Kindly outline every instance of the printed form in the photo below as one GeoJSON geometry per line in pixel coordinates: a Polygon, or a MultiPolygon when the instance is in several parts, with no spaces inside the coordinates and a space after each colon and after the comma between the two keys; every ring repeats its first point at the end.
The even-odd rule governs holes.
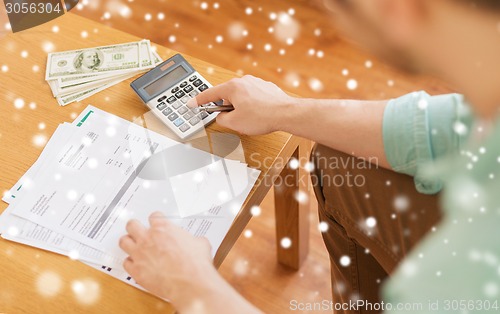
{"type": "Polygon", "coordinates": [[[153,211],[161,211],[172,221],[197,236],[206,236],[212,244],[214,254],[260,173],[237,161],[227,160],[173,141],[158,134],[89,106],[72,125],[62,125],[58,140],[48,144],[56,148],[50,153],[44,154],[11,191],[10,205],[0,223],[3,237],[30,245],[36,244],[65,255],[70,250],[77,251],[82,260],[120,268],[125,255],[118,246],[118,240],[125,232],[125,225],[132,218],[147,224],[147,218],[153,211]],[[6,230],[14,225],[21,231],[16,234],[9,234],[6,230]]]}

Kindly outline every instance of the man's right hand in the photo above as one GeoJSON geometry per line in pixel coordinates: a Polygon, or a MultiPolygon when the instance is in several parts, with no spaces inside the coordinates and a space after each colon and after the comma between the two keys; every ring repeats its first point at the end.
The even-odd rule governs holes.
{"type": "Polygon", "coordinates": [[[217,121],[220,125],[248,135],[258,135],[270,133],[276,131],[284,131],[316,142],[335,149],[367,159],[376,158],[380,167],[392,169],[385,155],[382,130],[384,113],[388,100],[374,101],[342,100],[334,99],[316,99],[296,98],[289,96],[274,84],[252,76],[244,76],[243,78],[235,79],[209,89],[189,101],[188,106],[193,107],[222,99],[231,103],[236,108],[232,112],[221,112],[217,117],[217,121]]]}
{"type": "Polygon", "coordinates": [[[188,106],[193,107],[222,99],[232,104],[235,109],[230,112],[222,112],[217,116],[217,121],[221,126],[226,127],[247,135],[258,135],[265,134],[280,130],[279,122],[282,111],[295,102],[295,98],[289,96],[274,84],[252,76],[247,75],[241,78],[233,79],[227,82],[209,89],[199,94],[188,103],[188,106]]]}

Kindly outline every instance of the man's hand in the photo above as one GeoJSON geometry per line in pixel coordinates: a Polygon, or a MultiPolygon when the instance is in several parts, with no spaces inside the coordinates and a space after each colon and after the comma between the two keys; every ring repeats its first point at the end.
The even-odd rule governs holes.
{"type": "Polygon", "coordinates": [[[149,217],[150,229],[146,229],[141,223],[135,220],[131,220],[126,227],[128,234],[120,239],[120,246],[129,256],[124,263],[125,270],[133,277],[136,282],[155,295],[169,299],[180,313],[202,313],[206,314],[217,313],[261,313],[236,292],[218,273],[212,263],[209,242],[204,238],[197,238],[175,225],[169,222],[162,213],[154,213],[149,217]]]}
{"type": "Polygon", "coordinates": [[[188,102],[188,106],[193,107],[222,99],[231,103],[236,108],[232,112],[221,112],[217,117],[217,121],[220,125],[248,135],[257,135],[269,133],[276,131],[284,131],[313,141],[346,153],[367,159],[375,158],[381,167],[391,169],[386,157],[383,142],[382,126],[384,114],[388,101],[384,100],[376,101],[343,100],[333,99],[316,99],[296,98],[289,96],[274,84],[252,76],[244,76],[243,78],[235,79],[206,90],[188,102]]]}
{"type": "Polygon", "coordinates": [[[201,93],[189,102],[188,106],[194,107],[222,99],[230,103],[234,106],[235,110],[228,112],[222,112],[217,117],[217,121],[220,125],[248,135],[256,135],[265,134],[280,130],[279,122],[280,120],[281,110],[285,110],[286,106],[291,104],[296,100],[289,96],[274,84],[252,76],[247,76],[240,78],[231,80],[227,82],[209,89],[201,93]]]}
{"type": "Polygon", "coordinates": [[[185,293],[189,295],[189,285],[200,284],[200,280],[206,273],[214,270],[211,259],[209,242],[204,238],[196,238],[186,231],[171,223],[160,213],[153,213],[149,219],[151,229],[146,229],[138,220],[131,220],[126,227],[128,234],[120,239],[119,245],[129,256],[124,263],[125,270],[133,277],[136,282],[154,294],[174,301],[185,286],[185,293]]]}

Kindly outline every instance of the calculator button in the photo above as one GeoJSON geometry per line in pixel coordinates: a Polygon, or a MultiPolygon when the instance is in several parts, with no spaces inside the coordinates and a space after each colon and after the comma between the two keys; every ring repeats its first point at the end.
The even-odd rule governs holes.
{"type": "Polygon", "coordinates": [[[188,112],[188,109],[184,106],[182,106],[182,107],[178,109],[178,113],[181,115],[186,114],[184,113],[188,112]]]}
{"type": "Polygon", "coordinates": [[[171,108],[168,108],[162,111],[162,113],[166,116],[170,115],[173,111],[171,108]]]}
{"type": "Polygon", "coordinates": [[[183,104],[179,101],[176,102],[171,106],[175,109],[177,109],[181,107],[182,105],[183,104]]]}
{"type": "Polygon", "coordinates": [[[171,104],[176,101],[176,100],[175,96],[172,96],[168,98],[167,101],[170,105],[171,104]]]}
{"type": "Polygon", "coordinates": [[[192,108],[191,111],[195,114],[199,113],[200,111],[199,107],[194,107],[196,108],[192,108]]]}
{"type": "Polygon", "coordinates": [[[182,125],[183,123],[184,125],[184,120],[181,118],[176,119],[174,122],[173,122],[176,127],[178,127],[182,125]]]}
{"type": "Polygon", "coordinates": [[[158,106],[157,104],[157,109],[161,110],[160,111],[164,110],[167,106],[163,101],[162,104],[161,102],[158,106]]]}
{"type": "Polygon", "coordinates": [[[186,87],[185,86],[184,90],[187,94],[188,93],[192,91],[193,89],[194,88],[190,85],[186,87]]]}
{"type": "Polygon", "coordinates": [[[201,85],[198,89],[199,89],[199,91],[203,92],[204,90],[208,89],[208,86],[205,84],[201,85]]]}
{"type": "Polygon", "coordinates": [[[195,76],[193,76],[188,80],[191,82],[195,81],[197,78],[196,74],[195,76]]]}
{"type": "Polygon", "coordinates": [[[182,132],[184,132],[188,130],[189,128],[190,130],[190,126],[188,124],[184,124],[180,126],[179,130],[182,132]]]}
{"type": "Polygon", "coordinates": [[[183,97],[184,95],[185,97],[185,93],[182,91],[180,91],[176,93],[175,96],[179,99],[183,97]]]}
{"type": "Polygon", "coordinates": [[[201,121],[201,119],[197,116],[194,117],[190,120],[189,121],[190,124],[194,126],[195,125],[201,121]]]}
{"type": "Polygon", "coordinates": [[[193,90],[189,95],[189,96],[194,97],[200,93],[196,90],[193,90]]]}
{"type": "Polygon", "coordinates": [[[186,87],[188,83],[185,81],[181,83],[180,86],[182,88],[186,87]]]}
{"type": "Polygon", "coordinates": [[[201,119],[204,119],[210,115],[205,111],[203,111],[200,113],[201,119]]]}
{"type": "Polygon", "coordinates": [[[173,121],[178,118],[178,114],[177,113],[173,113],[169,115],[168,118],[170,121],[173,121]]]}
{"type": "Polygon", "coordinates": [[[193,82],[193,84],[196,88],[197,87],[203,84],[203,82],[199,79],[197,79],[197,80],[193,82]]]}
{"type": "Polygon", "coordinates": [[[186,96],[182,98],[181,101],[183,104],[186,104],[190,98],[187,96],[186,96]]]}
{"type": "Polygon", "coordinates": [[[164,96],[160,98],[159,97],[158,102],[160,102],[164,101],[167,97],[168,96],[164,96]]]}
{"type": "Polygon", "coordinates": [[[172,93],[174,94],[178,92],[179,91],[179,87],[176,87],[172,89],[171,92],[172,93]]]}
{"type": "Polygon", "coordinates": [[[194,117],[194,113],[190,111],[188,111],[183,117],[187,120],[192,119],[190,118],[194,117]]]}

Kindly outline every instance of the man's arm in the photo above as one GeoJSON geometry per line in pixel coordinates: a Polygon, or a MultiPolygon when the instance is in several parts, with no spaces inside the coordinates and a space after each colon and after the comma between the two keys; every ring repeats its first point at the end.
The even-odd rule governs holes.
{"type": "Polygon", "coordinates": [[[312,99],[302,99],[296,98],[294,103],[287,105],[279,121],[279,129],[314,141],[324,145],[367,160],[375,158],[381,167],[390,168],[384,149],[382,130],[383,116],[387,101],[367,101],[326,99],[322,100],[312,99]]]}
{"type": "Polygon", "coordinates": [[[438,178],[428,177],[422,166],[443,156],[450,154],[457,154],[463,146],[473,119],[470,111],[464,100],[462,95],[454,94],[431,96],[424,92],[411,93],[390,101],[322,100],[293,98],[273,84],[251,76],[245,76],[206,90],[187,104],[193,106],[223,99],[232,103],[235,108],[232,112],[219,114],[216,121],[221,125],[248,135],[264,134],[281,130],[307,138],[337,150],[372,161],[376,160],[379,166],[414,177],[417,190],[422,193],[433,194],[441,190],[442,184],[438,178]]]}
{"type": "MultiPolygon", "coordinates": [[[[462,104],[463,98],[459,95],[448,95],[432,97],[424,93],[413,93],[392,101],[352,101],[297,99],[289,96],[275,85],[253,77],[243,77],[212,88],[200,94],[187,105],[194,106],[222,99],[233,103],[235,111],[220,114],[217,118],[218,124],[249,135],[264,134],[281,130],[305,137],[338,150],[365,158],[377,158],[380,166],[411,175],[416,175],[420,164],[460,149],[462,136],[453,131],[470,128],[469,114],[462,104]],[[388,153],[386,158],[384,147],[388,153]]],[[[211,263],[209,246],[206,240],[195,238],[185,231],[169,223],[162,216],[154,216],[150,219],[151,229],[147,229],[134,220],[127,225],[128,234],[120,242],[120,247],[130,255],[123,266],[136,281],[152,293],[171,300],[181,313],[199,312],[208,313],[253,313],[258,311],[232,288],[217,272],[211,263]]],[[[434,194],[440,188],[421,178],[416,180],[418,190],[434,194]]]]}
{"type": "Polygon", "coordinates": [[[208,240],[204,238],[196,238],[181,228],[173,224],[161,213],[155,213],[150,216],[150,228],[148,229],[136,220],[131,220],[127,225],[128,234],[120,239],[120,246],[129,256],[124,263],[124,268],[137,283],[155,295],[170,300],[174,307],[181,313],[262,313],[247,301],[230,286],[219,274],[213,265],[210,255],[211,250],[208,240]]]}
{"type": "Polygon", "coordinates": [[[240,79],[235,79],[207,90],[200,94],[187,105],[193,106],[223,99],[233,104],[235,110],[231,112],[218,114],[217,121],[220,125],[248,135],[266,134],[275,131],[285,131],[308,139],[355,156],[367,159],[375,158],[380,166],[390,168],[384,150],[382,127],[384,111],[388,101],[323,100],[294,98],[286,94],[274,84],[251,76],[246,76],[240,79]]]}

